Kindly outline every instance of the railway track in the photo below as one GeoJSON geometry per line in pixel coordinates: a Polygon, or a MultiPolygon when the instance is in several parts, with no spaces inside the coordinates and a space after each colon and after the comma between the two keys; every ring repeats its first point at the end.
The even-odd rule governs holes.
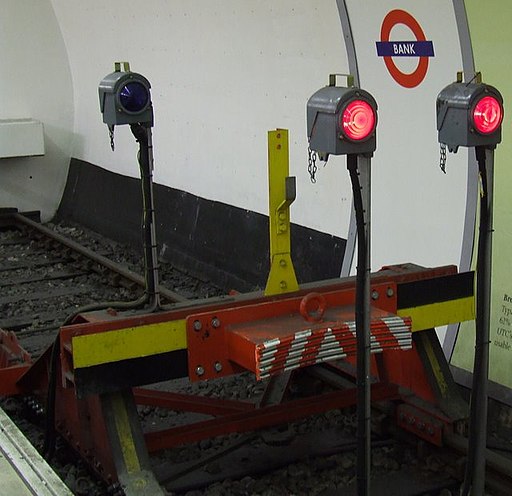
{"type": "MultiPolygon", "coordinates": [[[[13,212],[0,214],[0,328],[14,331],[25,348],[36,358],[53,340],[55,333],[64,320],[80,306],[98,301],[133,300],[142,294],[144,282],[140,257],[135,253],[121,256],[120,247],[76,226],[42,226],[33,218],[13,212]]],[[[355,424],[352,410],[331,412],[290,424],[284,428],[214,439],[165,451],[153,457],[152,462],[158,477],[171,494],[238,494],[330,494],[355,494],[354,468],[355,424]]],[[[448,448],[440,451],[427,450],[427,454],[392,437],[380,435],[375,437],[373,449],[373,476],[382,489],[378,496],[401,494],[453,494],[459,478],[465,455],[465,438],[453,436],[448,439],[448,448]]],[[[242,376],[191,385],[186,380],[170,387],[177,391],[199,394],[209,397],[223,396],[259,403],[278,403],[285,393],[274,383],[257,383],[247,373],[242,376]]],[[[205,297],[222,293],[217,287],[165,266],[161,270],[163,280],[172,283],[171,288],[163,286],[159,289],[165,302],[184,301],[190,296],[205,297]]],[[[58,456],[57,470],[77,494],[104,495],[109,490],[95,483],[79,464],[69,462],[64,448],[58,456]]],[[[511,461],[495,452],[490,452],[488,477],[491,496],[510,495],[512,471],[511,461]]],[[[142,406],[140,412],[144,428],[150,430],[163,421],[179,424],[192,420],[185,414],[142,406]]],[[[346,379],[327,381],[319,366],[311,375],[317,387],[341,388],[347,386],[346,379]]],[[[34,424],[23,420],[36,444],[40,441],[42,431],[36,418],[34,424]]],[[[26,403],[39,419],[43,411],[41,405],[29,398],[26,403]]],[[[16,402],[10,404],[9,413],[19,416],[23,408],[16,402]]],[[[287,394],[303,394],[309,387],[302,384],[287,394]]]]}
{"type": "MultiPolygon", "coordinates": [[[[115,256],[116,244],[100,246],[100,237],[89,234],[87,238],[81,228],[61,228],[68,236],[40,224],[30,215],[22,215],[16,212],[2,212],[0,216],[0,329],[15,331],[22,345],[36,358],[51,341],[55,333],[65,319],[83,305],[106,301],[129,301],[140,297],[144,289],[144,278],[137,271],[126,268],[126,261],[119,264],[110,258],[115,256]],[[81,242],[75,242],[69,234],[81,237],[81,242]]],[[[159,289],[163,303],[181,302],[187,300],[183,293],[190,295],[198,283],[192,279],[183,285],[186,274],[177,274],[175,269],[166,266],[163,277],[173,282],[178,278],[182,284],[183,294],[161,285],[159,289]]],[[[142,262],[132,255],[134,269],[142,273],[142,262]]],[[[211,294],[219,293],[219,288],[203,283],[211,294]]]]}

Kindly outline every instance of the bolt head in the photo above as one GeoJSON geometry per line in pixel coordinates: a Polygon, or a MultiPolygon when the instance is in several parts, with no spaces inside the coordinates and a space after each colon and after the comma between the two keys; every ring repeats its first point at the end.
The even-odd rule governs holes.
{"type": "Polygon", "coordinates": [[[386,294],[388,297],[392,297],[394,296],[394,292],[393,288],[389,287],[388,286],[386,293],[386,294]]]}
{"type": "Polygon", "coordinates": [[[200,376],[204,375],[205,371],[203,367],[201,366],[197,366],[195,371],[198,376],[200,376]]]}
{"type": "Polygon", "coordinates": [[[379,292],[375,290],[373,290],[371,294],[372,301],[373,300],[377,300],[379,297],[379,292]]]}
{"type": "Polygon", "coordinates": [[[212,320],[212,327],[215,328],[219,328],[221,324],[220,320],[216,317],[215,316],[212,320]]]}
{"type": "Polygon", "coordinates": [[[219,361],[215,362],[214,367],[215,371],[217,372],[221,372],[223,368],[221,362],[217,362],[219,361]]]}
{"type": "Polygon", "coordinates": [[[201,321],[197,320],[195,320],[193,324],[193,327],[195,331],[200,331],[202,329],[202,325],[201,321]]]}

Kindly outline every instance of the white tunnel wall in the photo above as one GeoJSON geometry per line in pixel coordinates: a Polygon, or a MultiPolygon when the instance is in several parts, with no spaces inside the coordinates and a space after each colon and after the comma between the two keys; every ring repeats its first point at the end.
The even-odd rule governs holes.
{"type": "Polygon", "coordinates": [[[290,129],[290,174],[297,176],[297,199],[292,208],[292,221],[324,232],[346,237],[351,204],[350,186],[344,160],[333,158],[327,167],[320,169],[318,184],[311,185],[307,171],[307,148],[305,110],[307,100],[314,91],[327,84],[329,72],[349,72],[336,2],[308,0],[275,2],[268,0],[247,3],[236,0],[150,0],[142,4],[131,0],[112,0],[108,2],[80,2],[73,0],[52,0],[66,43],[73,75],[76,143],[73,156],[115,172],[134,177],[138,176],[135,142],[127,126],[116,128],[116,151],[111,153],[106,125],[102,124],[97,93],[98,82],[112,70],[114,61],[130,61],[132,71],[140,72],[151,81],[155,114],[154,143],[156,182],[206,198],[262,213],[268,212],[267,175],[267,131],[279,127],[290,129]]]}
{"type": "Polygon", "coordinates": [[[14,207],[20,210],[41,210],[43,220],[48,220],[53,216],[59,204],[66,181],[72,146],[73,107],[71,77],[66,50],[50,0],[2,0],[0,20],[0,120],[32,118],[43,123],[45,151],[45,156],[4,158],[0,159],[0,207],[14,207]]]}
{"type": "MultiPolygon", "coordinates": [[[[0,189],[2,206],[42,210],[46,220],[54,213],[61,195],[70,155],[120,174],[137,177],[136,144],[127,126],[116,129],[116,151],[111,153],[106,126],[101,121],[97,90],[99,81],[113,69],[113,62],[127,60],[151,81],[155,113],[155,179],[158,183],[208,199],[267,214],[267,130],[279,127],[290,128],[291,174],[297,176],[298,197],[292,208],[292,221],[346,239],[351,205],[351,193],[344,159],[333,157],[325,168],[320,166],[317,184],[312,185],[308,178],[305,108],[309,95],[326,84],[329,72],[348,72],[347,55],[336,1],[313,0],[241,3],[235,0],[150,0],[142,5],[132,0],[101,2],[59,0],[14,2],[6,1],[9,16],[2,16],[0,57],[4,67],[11,68],[0,77],[2,99],[1,118],[32,117],[44,122],[46,151],[45,157],[0,160],[0,189]]],[[[457,166],[465,157],[451,157],[448,177],[439,174],[434,115],[435,92],[451,79],[461,64],[451,2],[436,0],[439,7],[447,10],[445,25],[439,29],[424,5],[405,0],[402,5],[416,14],[439,50],[432,62],[428,77],[421,89],[401,92],[392,84],[381,60],[374,56],[381,21],[390,4],[375,2],[371,11],[348,1],[360,66],[361,85],[378,96],[380,120],[374,179],[374,269],[384,263],[411,261],[427,265],[459,262],[465,191],[465,166],[457,166]],[[409,130],[419,123],[428,130],[414,133],[415,138],[429,143],[414,160],[414,176],[410,164],[404,168],[413,179],[399,177],[390,170],[420,150],[408,133],[396,133],[392,118],[396,103],[409,101],[415,93],[421,100],[409,130]],[[426,239],[450,240],[449,247],[432,244],[426,239]],[[418,204],[428,229],[417,215],[408,215],[418,204]],[[437,191],[431,203],[424,200],[426,190],[437,191]],[[400,152],[399,140],[405,137],[408,150],[400,152]],[[457,184],[457,199],[452,196],[453,184],[457,184]]],[[[401,113],[409,106],[398,104],[401,113]]]]}

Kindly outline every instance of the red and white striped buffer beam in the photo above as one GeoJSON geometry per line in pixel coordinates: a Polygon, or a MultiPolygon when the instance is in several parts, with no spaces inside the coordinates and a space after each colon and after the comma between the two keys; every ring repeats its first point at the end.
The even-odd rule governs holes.
{"type": "MultiPolygon", "coordinates": [[[[230,347],[235,349],[246,348],[249,343],[254,347],[254,357],[238,355],[234,359],[244,367],[252,369],[259,380],[298,368],[334,360],[355,356],[357,340],[353,307],[344,307],[327,312],[323,321],[315,324],[299,321],[299,317],[295,317],[297,331],[289,334],[291,317],[279,317],[258,325],[257,321],[251,324],[251,330],[246,326],[235,326],[230,329],[229,337],[230,347]],[[259,327],[259,333],[254,331],[259,327]]],[[[386,349],[399,349],[406,350],[412,348],[411,318],[403,318],[377,308],[372,308],[371,317],[371,353],[379,353],[386,349]]]]}

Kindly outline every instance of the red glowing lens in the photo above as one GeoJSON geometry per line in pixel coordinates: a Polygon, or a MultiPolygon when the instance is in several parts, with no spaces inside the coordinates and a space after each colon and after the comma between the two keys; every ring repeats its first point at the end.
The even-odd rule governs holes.
{"type": "Polygon", "coordinates": [[[357,141],[365,139],[374,131],[376,119],[374,111],[368,103],[362,100],[354,100],[347,105],[342,114],[341,119],[341,126],[344,133],[348,138],[357,141]]]}
{"type": "Polygon", "coordinates": [[[503,117],[503,110],[498,100],[491,96],[485,96],[477,102],[473,112],[473,119],[474,125],[477,131],[483,134],[489,134],[494,132],[501,125],[503,117]]]}

